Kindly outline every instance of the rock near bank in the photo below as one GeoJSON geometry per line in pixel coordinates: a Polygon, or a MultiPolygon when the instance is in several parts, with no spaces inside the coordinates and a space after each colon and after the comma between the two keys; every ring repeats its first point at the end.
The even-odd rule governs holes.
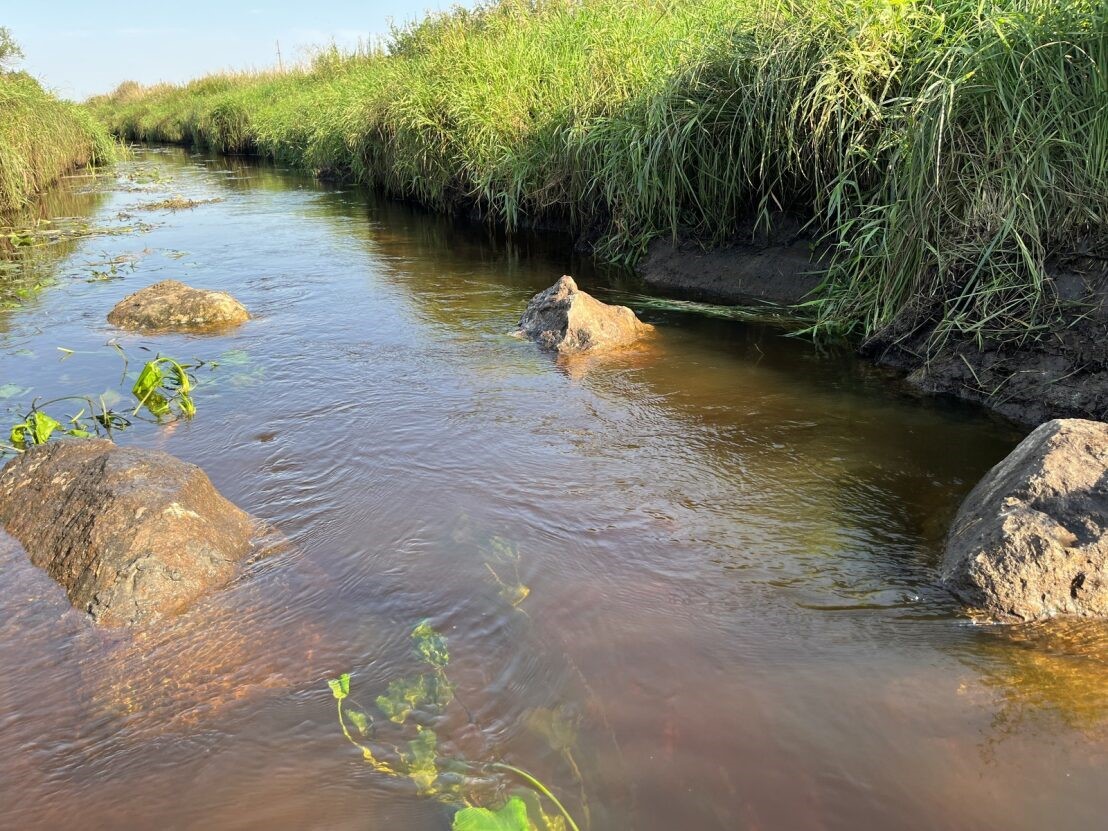
{"type": "Polygon", "coordinates": [[[942,582],[962,601],[993,619],[1003,621],[1035,621],[1061,615],[1108,617],[1108,424],[1078,419],[1048,421],[1035,430],[981,480],[962,504],[948,538],[942,569],[942,582]]]}
{"type": "Polygon", "coordinates": [[[162,452],[120,447],[107,440],[72,439],[35,447],[10,461],[0,472],[0,523],[25,548],[33,564],[47,571],[66,591],[73,605],[88,612],[99,623],[111,626],[144,623],[183,610],[200,595],[233,579],[237,563],[251,554],[261,524],[220,495],[201,469],[162,452]]]}
{"type": "Polygon", "coordinates": [[[628,346],[652,331],[653,326],[641,322],[630,308],[602,303],[579,289],[571,277],[563,276],[555,285],[534,296],[520,320],[519,333],[546,348],[564,354],[573,354],[628,346]]]}

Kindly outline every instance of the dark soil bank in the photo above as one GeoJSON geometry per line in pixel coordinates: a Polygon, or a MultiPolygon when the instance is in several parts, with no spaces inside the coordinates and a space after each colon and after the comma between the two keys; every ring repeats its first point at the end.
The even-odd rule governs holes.
{"type": "MultiPolygon", "coordinates": [[[[997,343],[948,340],[937,348],[932,337],[938,317],[928,310],[904,315],[863,343],[858,351],[876,363],[905,373],[908,383],[926,392],[952,395],[982,404],[1022,424],[1033,425],[1058,417],[1108,418],[1108,263],[1089,258],[1055,270],[1051,288],[1059,301],[1060,316],[1053,330],[1018,341],[997,343]]],[[[794,307],[818,286],[823,263],[807,240],[799,239],[760,245],[734,245],[706,251],[693,243],[656,243],[637,267],[644,284],[652,290],[696,300],[733,305],[772,304],[794,307]]]]}

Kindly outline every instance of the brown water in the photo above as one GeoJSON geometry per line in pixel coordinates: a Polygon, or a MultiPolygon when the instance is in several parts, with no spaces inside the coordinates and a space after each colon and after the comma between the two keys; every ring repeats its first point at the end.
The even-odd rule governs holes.
{"type": "Polygon", "coordinates": [[[1108,742],[1108,638],[1099,626],[1012,628],[972,626],[933,583],[944,530],[963,495],[1021,436],[977,410],[910,396],[874,369],[765,328],[638,296],[631,281],[595,271],[557,237],[505,241],[479,228],[267,167],[161,150],[120,167],[120,181],[74,180],[52,210],[85,213],[94,224],[154,226],[37,251],[26,268],[55,282],[0,316],[0,385],[10,421],[36,396],[119,390],[121,365],[103,316],[121,296],[167,276],[236,293],[257,318],[227,337],[120,337],[134,363],[148,350],[224,362],[201,377],[194,422],[140,427],[119,436],[120,442],[164,449],[203,467],[226,496],[282,529],[291,545],[173,623],[138,636],[95,630],[9,538],[0,536],[0,822],[4,828],[448,829],[453,810],[368,767],[340,733],[326,679],[347,670],[364,702],[415,666],[407,633],[425,617],[449,637],[451,675],[468,713],[438,726],[442,747],[479,761],[504,760],[535,772],[594,830],[1100,828],[1108,799],[1101,785],[1108,742]],[[615,360],[562,364],[507,334],[528,297],[567,271],[603,299],[628,302],[659,329],[650,346],[615,360]],[[188,211],[117,217],[121,210],[172,194],[224,200],[188,211]],[[121,280],[85,282],[98,261],[133,253],[121,280]],[[529,586],[530,595],[513,607],[500,584],[529,586]],[[507,546],[519,554],[515,565],[494,557],[507,546]],[[551,718],[571,727],[548,741],[551,718]]]}

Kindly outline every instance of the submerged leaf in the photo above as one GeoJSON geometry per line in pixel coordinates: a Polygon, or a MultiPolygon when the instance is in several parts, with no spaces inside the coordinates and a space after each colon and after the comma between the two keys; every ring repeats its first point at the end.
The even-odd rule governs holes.
{"type": "Polygon", "coordinates": [[[364,736],[368,733],[369,723],[369,718],[366,713],[354,708],[347,708],[346,713],[351,722],[360,734],[364,736]]]}
{"type": "Polygon", "coordinates": [[[467,807],[455,814],[452,825],[453,831],[530,831],[533,827],[528,818],[526,804],[518,797],[512,796],[504,806],[495,811],[477,807],[467,807]]]}
{"type": "Polygon", "coordinates": [[[413,629],[412,636],[416,643],[416,651],[425,661],[440,669],[445,668],[449,660],[449,655],[446,644],[446,639],[433,628],[428,621],[423,621],[413,629]]]}
{"type": "Polygon", "coordinates": [[[499,592],[500,596],[512,606],[517,606],[525,600],[530,595],[530,588],[522,584],[508,585],[510,584],[504,584],[499,592]]]}
{"type": "Polygon", "coordinates": [[[531,730],[544,738],[552,749],[558,751],[570,750],[576,743],[578,726],[581,718],[570,708],[563,705],[555,709],[539,708],[532,710],[527,719],[527,725],[531,730]]]}
{"type": "Polygon", "coordinates": [[[403,759],[407,766],[408,774],[420,791],[425,794],[430,794],[436,791],[435,783],[438,776],[438,768],[436,762],[437,735],[431,730],[420,728],[416,739],[409,742],[410,753],[403,755],[403,759]]]}
{"type": "Polygon", "coordinates": [[[392,721],[399,724],[404,723],[410,713],[417,708],[428,699],[428,684],[425,676],[419,676],[413,679],[395,679],[389,683],[387,693],[377,697],[376,704],[383,714],[392,721]]]}
{"type": "Polygon", "coordinates": [[[3,400],[24,395],[30,391],[30,388],[23,388],[11,383],[8,383],[0,385],[0,400],[3,400]]]}
{"type": "Polygon", "coordinates": [[[520,559],[520,555],[516,544],[499,536],[493,536],[489,541],[488,546],[491,560],[503,564],[519,563],[520,559]]]}

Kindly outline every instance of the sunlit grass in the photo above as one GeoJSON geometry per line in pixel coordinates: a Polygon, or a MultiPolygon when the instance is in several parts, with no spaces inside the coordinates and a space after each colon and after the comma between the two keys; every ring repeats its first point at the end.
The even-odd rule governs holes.
{"type": "Polygon", "coordinates": [[[56,99],[27,74],[0,71],[0,213],[8,213],[19,209],[61,175],[75,167],[107,161],[115,156],[115,144],[107,131],[84,107],[56,99]]]}
{"type": "Polygon", "coordinates": [[[829,246],[832,267],[811,308],[822,330],[870,334],[909,309],[939,320],[937,336],[988,337],[1031,334],[1046,324],[1053,306],[1047,264],[1074,251],[1104,250],[1108,222],[1108,3],[1092,0],[503,0],[472,11],[455,11],[394,32],[387,49],[346,56],[326,51],[311,65],[285,73],[216,75],[184,85],[142,89],[131,83],[92,104],[114,131],[130,139],[193,142],[224,151],[257,153],[321,172],[345,174],[443,210],[475,205],[510,227],[553,216],[602,233],[597,250],[614,259],[634,260],[656,237],[681,235],[711,242],[730,238],[754,219],[764,226],[783,212],[810,222],[809,233],[829,246]]]}

